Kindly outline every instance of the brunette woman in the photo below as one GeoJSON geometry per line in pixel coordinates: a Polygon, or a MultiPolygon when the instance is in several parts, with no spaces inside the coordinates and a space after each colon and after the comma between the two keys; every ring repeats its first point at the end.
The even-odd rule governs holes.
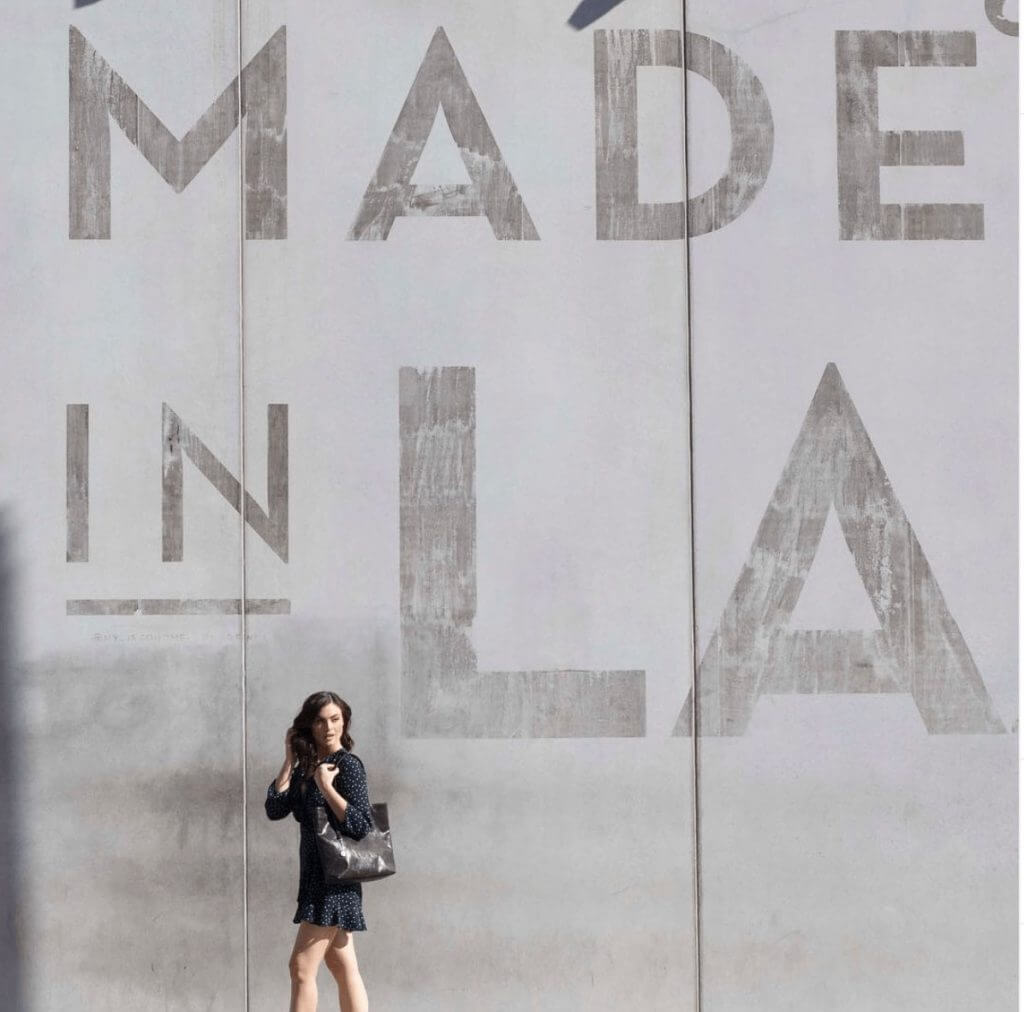
{"type": "Polygon", "coordinates": [[[330,824],[344,834],[360,840],[371,828],[371,814],[365,773],[360,760],[350,753],[354,743],[348,731],[352,713],[350,705],[333,692],[323,691],[308,696],[285,737],[285,759],[275,780],[268,786],[265,808],[270,820],[284,819],[290,813],[300,824],[300,883],[293,922],[299,925],[289,964],[291,979],[291,1012],[314,1012],[317,1006],[317,970],[324,960],[337,983],[341,1012],[368,1012],[368,999],[356,959],[353,932],[367,930],[362,910],[362,883],[326,884],[316,846],[316,808],[325,807],[330,824]]]}

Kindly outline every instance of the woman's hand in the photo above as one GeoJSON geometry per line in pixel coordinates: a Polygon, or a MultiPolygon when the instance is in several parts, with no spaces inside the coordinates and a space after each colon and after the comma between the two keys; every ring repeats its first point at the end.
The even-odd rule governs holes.
{"type": "Polygon", "coordinates": [[[285,760],[289,767],[293,766],[296,760],[295,752],[293,748],[292,741],[295,731],[294,727],[289,727],[286,733],[285,742],[285,760]]]}
{"type": "Polygon", "coordinates": [[[322,793],[327,794],[328,790],[333,784],[334,778],[338,772],[338,767],[333,764],[320,763],[316,768],[315,773],[315,780],[318,787],[322,793]]]}
{"type": "Polygon", "coordinates": [[[334,779],[340,769],[336,764],[321,763],[316,768],[314,775],[316,783],[330,808],[334,813],[338,820],[344,823],[349,803],[333,786],[334,779]]]}

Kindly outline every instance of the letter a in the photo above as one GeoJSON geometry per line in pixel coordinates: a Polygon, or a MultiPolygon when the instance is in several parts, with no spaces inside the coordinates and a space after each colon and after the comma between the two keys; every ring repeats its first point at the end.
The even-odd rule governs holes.
{"type": "MultiPolygon", "coordinates": [[[[696,732],[703,737],[743,735],[758,698],[764,694],[821,693],[911,693],[930,734],[1004,733],[1005,727],[994,713],[988,692],[834,363],[828,363],[756,536],[753,547],[697,671],[696,732]],[[830,506],[834,508],[845,539],[881,626],[880,631],[790,630],[786,627],[816,554],[830,506]]],[[[693,694],[691,690],[672,736],[689,736],[693,694]]]]}
{"type": "Polygon", "coordinates": [[[369,184],[348,239],[386,239],[397,216],[487,216],[497,239],[532,240],[540,238],[445,32],[440,26],[436,31],[383,152],[377,171],[369,184]],[[441,106],[472,183],[419,187],[410,182],[441,106]]]}

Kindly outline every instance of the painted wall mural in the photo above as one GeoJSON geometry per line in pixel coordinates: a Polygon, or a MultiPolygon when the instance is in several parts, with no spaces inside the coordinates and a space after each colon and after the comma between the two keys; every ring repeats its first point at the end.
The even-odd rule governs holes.
{"type": "MultiPolygon", "coordinates": [[[[288,1005],[299,826],[263,812],[286,730],[307,694],[329,688],[347,700],[372,802],[388,804],[398,873],[362,887],[367,930],[352,933],[373,1009],[858,1010],[1009,1009],[1017,1006],[1017,24],[1003,3],[809,5],[658,0],[490,5],[458,0],[179,5],[108,0],[19,10],[6,37],[4,308],[7,323],[0,474],[0,801],[11,815],[0,837],[1,960],[10,1010],[281,1009],[288,1005]]],[[[319,971],[320,1008],[332,1008],[337,989],[327,966],[319,971]]]]}

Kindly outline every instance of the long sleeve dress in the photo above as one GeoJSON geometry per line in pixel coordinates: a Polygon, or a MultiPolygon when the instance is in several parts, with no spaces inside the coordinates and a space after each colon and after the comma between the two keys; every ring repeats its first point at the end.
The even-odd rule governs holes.
{"type": "Polygon", "coordinates": [[[316,809],[324,806],[331,825],[353,839],[362,839],[370,829],[372,823],[365,771],[359,759],[342,749],[325,759],[340,768],[333,782],[335,789],[349,802],[344,820],[339,820],[312,777],[304,780],[295,771],[285,792],[276,791],[274,780],[269,784],[265,804],[266,813],[271,820],[284,819],[290,814],[300,823],[300,880],[294,924],[304,921],[323,926],[336,925],[347,931],[367,930],[362,910],[362,890],[360,882],[337,884],[325,883],[315,837],[316,809]]]}

